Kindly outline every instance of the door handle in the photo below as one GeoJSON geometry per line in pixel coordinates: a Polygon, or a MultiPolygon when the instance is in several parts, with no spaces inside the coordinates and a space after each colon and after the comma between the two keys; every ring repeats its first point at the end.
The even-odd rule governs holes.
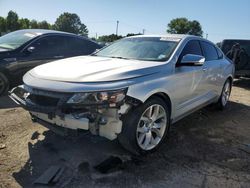
{"type": "Polygon", "coordinates": [[[54,56],[54,58],[63,58],[65,56],[59,55],[58,56],[54,56]]]}
{"type": "Polygon", "coordinates": [[[205,73],[207,71],[207,67],[203,67],[202,69],[205,73]]]}

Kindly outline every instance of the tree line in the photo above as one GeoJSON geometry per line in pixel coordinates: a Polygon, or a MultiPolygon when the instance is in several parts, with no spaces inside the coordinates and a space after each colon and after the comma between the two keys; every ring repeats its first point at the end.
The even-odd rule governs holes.
{"type": "Polygon", "coordinates": [[[7,16],[6,18],[2,17],[0,17],[0,36],[6,33],[7,33],[21,29],[51,29],[55,30],[68,32],[81,35],[87,36],[88,34],[88,30],[86,25],[81,22],[80,18],[77,14],[71,13],[66,12],[61,14],[56,20],[54,24],[51,24],[44,20],[42,21],[38,21],[34,19],[30,20],[27,18],[19,18],[18,14],[17,13],[13,11],[9,11],[7,16]]]}
{"type": "MultiPolygon", "coordinates": [[[[65,12],[60,15],[56,20],[54,24],[51,24],[44,20],[42,21],[38,21],[34,19],[30,20],[27,18],[19,18],[18,14],[13,11],[9,11],[7,17],[0,17],[0,36],[9,32],[21,29],[49,29],[67,32],[85,36],[88,36],[88,30],[85,24],[81,22],[80,18],[77,14],[65,12]]],[[[196,20],[189,20],[186,18],[182,17],[180,18],[176,18],[171,20],[167,27],[166,33],[177,34],[189,34],[199,36],[203,35],[202,27],[200,23],[196,20]]],[[[142,33],[129,33],[125,36],[117,35],[115,34],[99,36],[98,39],[92,38],[92,39],[103,42],[112,42],[127,36],[140,35],[142,33]]]]}
{"type": "MultiPolygon", "coordinates": [[[[97,41],[102,42],[109,42],[107,43],[112,42],[118,40],[122,38],[127,37],[138,35],[142,35],[142,33],[129,33],[125,36],[113,34],[109,35],[105,35],[98,37],[97,41]]],[[[95,38],[94,40],[96,40],[95,38]]]]}

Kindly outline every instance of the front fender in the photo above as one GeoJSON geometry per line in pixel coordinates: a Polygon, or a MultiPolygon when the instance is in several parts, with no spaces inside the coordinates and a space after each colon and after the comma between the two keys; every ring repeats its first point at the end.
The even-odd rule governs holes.
{"type": "Polygon", "coordinates": [[[137,81],[136,84],[130,85],[128,89],[127,95],[131,97],[135,98],[139,100],[143,103],[149,98],[153,95],[159,93],[163,93],[169,97],[172,104],[172,113],[175,109],[174,108],[175,104],[174,106],[172,99],[174,99],[172,95],[174,89],[174,85],[170,83],[170,79],[166,76],[157,74],[151,76],[150,79],[137,81]]]}

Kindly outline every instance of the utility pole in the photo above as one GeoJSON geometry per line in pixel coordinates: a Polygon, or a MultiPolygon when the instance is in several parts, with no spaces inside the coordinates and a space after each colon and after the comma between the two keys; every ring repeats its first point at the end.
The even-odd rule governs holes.
{"type": "Polygon", "coordinates": [[[97,39],[97,32],[95,38],[97,39]]]}
{"type": "Polygon", "coordinates": [[[208,39],[208,33],[206,33],[206,39],[208,39]]]}
{"type": "Polygon", "coordinates": [[[118,29],[119,21],[117,21],[116,28],[116,34],[118,37],[118,29]]]}
{"type": "Polygon", "coordinates": [[[143,36],[145,33],[145,29],[143,29],[142,32],[143,36]]]}

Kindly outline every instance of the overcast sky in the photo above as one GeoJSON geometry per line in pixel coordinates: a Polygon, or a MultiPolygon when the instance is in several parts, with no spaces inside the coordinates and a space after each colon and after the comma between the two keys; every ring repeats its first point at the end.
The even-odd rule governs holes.
{"type": "Polygon", "coordinates": [[[179,17],[186,17],[191,20],[197,20],[201,23],[204,33],[208,33],[208,38],[214,42],[217,42],[225,38],[246,38],[250,39],[250,0],[239,0],[235,1],[231,0],[208,0],[204,1],[200,0],[177,0],[173,1],[163,0],[82,0],[0,0],[0,16],[6,17],[9,10],[13,10],[17,12],[19,16],[31,19],[35,19],[39,21],[46,20],[51,23],[54,23],[56,19],[61,13],[66,12],[75,13],[79,15],[82,21],[88,28],[90,37],[97,35],[103,35],[115,33],[116,25],[116,21],[119,20],[119,35],[125,35],[128,33],[138,33],[145,29],[145,34],[162,34],[166,33],[167,25],[171,19],[179,17]]]}

